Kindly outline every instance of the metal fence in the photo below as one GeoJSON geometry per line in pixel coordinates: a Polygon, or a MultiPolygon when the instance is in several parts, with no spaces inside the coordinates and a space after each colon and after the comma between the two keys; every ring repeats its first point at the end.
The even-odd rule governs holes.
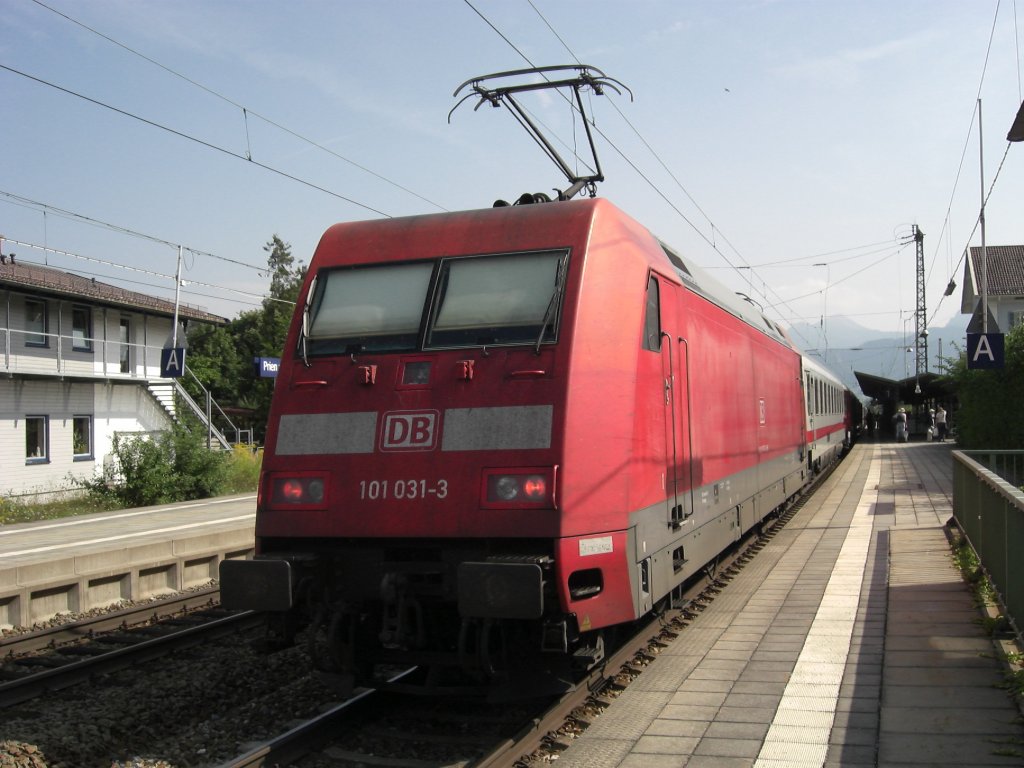
{"type": "Polygon", "coordinates": [[[1024,507],[1024,492],[1020,489],[1024,481],[1024,451],[978,451],[953,451],[953,508],[955,518],[968,539],[1000,597],[1008,618],[1019,636],[1024,616],[1024,507]]]}

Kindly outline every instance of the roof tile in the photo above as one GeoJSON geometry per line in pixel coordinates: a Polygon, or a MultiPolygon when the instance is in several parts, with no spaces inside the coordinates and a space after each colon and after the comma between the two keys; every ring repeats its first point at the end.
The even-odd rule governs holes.
{"type": "MultiPolygon", "coordinates": [[[[41,291],[49,294],[83,300],[88,299],[98,303],[144,311],[174,317],[174,303],[160,298],[110,285],[96,280],[46,266],[8,261],[0,264],[0,286],[13,287],[41,291]]],[[[226,324],[228,319],[180,302],[178,308],[179,317],[217,324],[226,324]]]]}

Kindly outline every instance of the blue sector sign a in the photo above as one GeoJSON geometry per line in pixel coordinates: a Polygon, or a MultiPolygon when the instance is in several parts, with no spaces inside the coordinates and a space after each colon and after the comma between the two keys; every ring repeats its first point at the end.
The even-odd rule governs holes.
{"type": "Polygon", "coordinates": [[[967,361],[968,369],[1000,369],[1004,367],[1004,334],[998,333],[967,333],[967,361]]]}
{"type": "Polygon", "coordinates": [[[160,366],[162,378],[175,378],[183,376],[185,364],[185,348],[166,348],[161,350],[161,361],[160,366]]]}

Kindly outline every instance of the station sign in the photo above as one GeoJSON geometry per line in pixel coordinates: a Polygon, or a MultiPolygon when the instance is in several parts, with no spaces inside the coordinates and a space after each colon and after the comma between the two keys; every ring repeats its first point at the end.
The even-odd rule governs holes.
{"type": "Polygon", "coordinates": [[[1002,369],[1004,365],[1004,333],[967,333],[967,369],[1002,369]]]}
{"type": "Polygon", "coordinates": [[[280,365],[280,358],[264,357],[255,357],[254,362],[255,373],[258,377],[269,378],[276,378],[280,365]]]}
{"type": "Polygon", "coordinates": [[[185,348],[179,347],[165,348],[161,350],[161,360],[160,365],[161,377],[166,378],[178,378],[183,376],[185,367],[185,348]]]}

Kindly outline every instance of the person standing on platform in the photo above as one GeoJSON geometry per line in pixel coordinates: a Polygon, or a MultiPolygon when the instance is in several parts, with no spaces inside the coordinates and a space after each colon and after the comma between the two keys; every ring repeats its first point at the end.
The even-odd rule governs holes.
{"type": "Polygon", "coordinates": [[[895,424],[895,436],[897,442],[907,442],[907,426],[908,424],[906,412],[903,408],[899,408],[894,418],[895,424]]]}
{"type": "Polygon", "coordinates": [[[946,412],[941,404],[935,414],[934,420],[939,442],[944,442],[947,429],[947,425],[946,412]]]}

